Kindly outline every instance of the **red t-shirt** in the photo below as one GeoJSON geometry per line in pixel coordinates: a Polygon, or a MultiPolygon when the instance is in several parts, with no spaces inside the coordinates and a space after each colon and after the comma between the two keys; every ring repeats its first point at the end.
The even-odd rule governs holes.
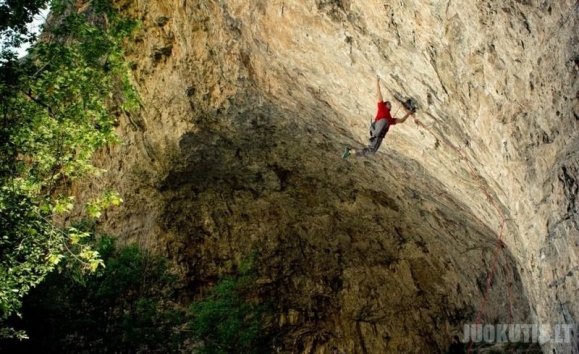
{"type": "Polygon", "coordinates": [[[375,119],[376,122],[381,119],[387,119],[388,121],[389,126],[397,124],[396,123],[396,119],[392,118],[390,111],[387,107],[384,102],[378,102],[377,104],[378,110],[375,119]]]}

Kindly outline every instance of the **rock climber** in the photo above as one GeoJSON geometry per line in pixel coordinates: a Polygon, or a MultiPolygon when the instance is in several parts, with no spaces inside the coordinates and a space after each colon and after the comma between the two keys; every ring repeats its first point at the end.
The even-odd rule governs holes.
{"type": "Polygon", "coordinates": [[[389,129],[393,125],[403,123],[407,120],[408,116],[415,110],[411,101],[407,101],[405,107],[408,113],[401,118],[393,118],[390,113],[391,109],[391,104],[388,100],[384,102],[380,87],[380,77],[377,75],[376,82],[376,95],[378,111],[374,122],[371,127],[370,145],[361,149],[354,149],[347,146],[341,158],[346,158],[352,154],[358,157],[366,157],[375,154],[381,144],[389,129]],[[406,107],[410,102],[413,107],[406,107]]]}

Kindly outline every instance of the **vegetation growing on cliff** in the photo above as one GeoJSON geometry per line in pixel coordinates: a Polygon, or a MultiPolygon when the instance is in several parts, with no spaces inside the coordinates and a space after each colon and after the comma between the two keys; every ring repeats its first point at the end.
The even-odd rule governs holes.
{"type": "Polygon", "coordinates": [[[205,299],[190,306],[189,310],[191,317],[189,324],[195,339],[202,344],[198,350],[200,354],[229,354],[233,353],[256,354],[268,352],[267,318],[271,316],[271,309],[270,304],[258,302],[256,296],[255,274],[242,266],[241,275],[234,277],[225,277],[216,285],[205,299]],[[252,294],[254,299],[250,300],[252,294]]]}
{"type": "MultiPolygon", "coordinates": [[[[30,339],[20,342],[6,340],[0,344],[0,350],[28,352],[41,347],[45,353],[130,353],[138,352],[157,353],[176,353],[187,333],[180,329],[186,323],[185,310],[174,303],[175,291],[180,287],[178,277],[169,272],[167,260],[133,246],[117,247],[114,238],[105,235],[99,237],[96,249],[101,255],[105,266],[90,274],[80,274],[75,267],[68,267],[66,259],[60,264],[62,271],[50,273],[42,283],[24,298],[22,310],[24,316],[22,321],[14,321],[13,325],[28,332],[30,339]]],[[[95,237],[91,234],[89,242],[93,243],[95,237]]]]}
{"type": "Polygon", "coordinates": [[[77,2],[66,0],[30,0],[26,1],[4,1],[0,6],[0,34],[3,40],[0,62],[0,336],[26,336],[1,324],[20,309],[22,297],[41,282],[64,258],[70,258],[69,264],[94,272],[102,263],[97,252],[80,241],[89,235],[67,225],[56,225],[54,221],[58,215],[68,213],[74,208],[83,208],[85,215],[98,218],[103,208],[122,202],[115,193],[109,192],[83,206],[77,205],[69,188],[75,181],[100,172],[92,163],[93,153],[98,149],[117,140],[114,130],[116,122],[112,107],[129,109],[135,106],[136,99],[127,77],[127,70],[120,43],[133,27],[132,22],[121,18],[107,0],[95,0],[79,8],[77,2]],[[49,33],[45,33],[45,38],[33,46],[26,58],[18,59],[11,46],[34,41],[34,37],[25,26],[41,8],[49,4],[54,17],[49,33]]]}
{"type": "Polygon", "coordinates": [[[59,265],[62,271],[50,273],[42,283],[24,298],[22,310],[23,320],[12,319],[12,325],[27,332],[31,338],[25,341],[7,340],[0,341],[0,351],[15,352],[32,352],[39,347],[46,353],[169,353],[190,352],[212,354],[246,354],[267,352],[267,342],[266,319],[269,315],[269,307],[250,300],[256,289],[255,275],[248,270],[243,270],[240,275],[223,278],[209,293],[205,298],[192,304],[189,309],[178,303],[178,292],[185,288],[180,278],[170,271],[169,263],[165,258],[154,255],[133,245],[118,247],[114,237],[100,235],[97,242],[90,222],[76,226],[91,235],[83,243],[96,244],[95,248],[101,255],[105,266],[89,274],[79,273],[77,268],[67,266],[69,261],[65,260],[59,265]]]}

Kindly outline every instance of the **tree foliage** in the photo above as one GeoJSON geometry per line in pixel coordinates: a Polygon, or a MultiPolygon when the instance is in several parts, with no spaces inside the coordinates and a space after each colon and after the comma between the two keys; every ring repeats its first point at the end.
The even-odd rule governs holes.
{"type": "Polygon", "coordinates": [[[3,42],[2,49],[2,57],[8,56],[13,58],[13,48],[25,43],[30,43],[36,39],[33,33],[29,31],[27,26],[33,19],[49,2],[49,0],[2,0],[0,3],[0,38],[3,42]]]}
{"type": "MultiPolygon", "coordinates": [[[[18,60],[4,50],[0,59],[0,322],[19,310],[22,297],[41,281],[65,257],[71,257],[82,267],[93,271],[102,263],[96,251],[80,241],[89,235],[72,227],[56,227],[53,221],[57,215],[70,212],[78,204],[68,190],[73,182],[101,172],[91,163],[94,152],[107,144],[117,142],[115,131],[116,120],[111,108],[131,109],[136,107],[136,96],[129,83],[127,66],[123,58],[121,42],[134,26],[132,22],[121,18],[107,0],[96,0],[78,10],[73,5],[73,1],[53,0],[50,4],[54,19],[49,32],[44,34],[45,38],[34,45],[25,59],[18,60]]],[[[25,37],[30,35],[22,27],[46,1],[5,1],[0,6],[1,32],[11,31],[25,37]]],[[[111,205],[117,205],[123,200],[111,190],[84,206],[85,213],[92,217],[98,217],[103,209],[111,205]]],[[[0,325],[0,336],[22,335],[0,325]]]]}
{"type": "Polygon", "coordinates": [[[223,278],[211,291],[209,295],[204,299],[191,305],[189,309],[191,318],[189,324],[194,336],[201,344],[197,352],[204,354],[256,354],[268,352],[268,334],[266,330],[267,319],[271,314],[271,307],[267,304],[258,302],[256,296],[255,275],[248,271],[244,271],[240,276],[223,278]]]}
{"type": "MultiPolygon", "coordinates": [[[[115,238],[100,234],[97,249],[106,265],[89,274],[79,273],[77,269],[68,267],[66,258],[59,266],[62,271],[52,271],[44,281],[24,298],[23,319],[12,322],[15,327],[25,329],[30,336],[30,340],[20,341],[12,339],[0,340],[0,352],[31,352],[40,347],[44,353],[87,353],[180,353],[187,352],[199,354],[259,354],[269,352],[267,324],[271,314],[271,306],[259,302],[258,289],[255,281],[256,275],[248,269],[242,269],[239,274],[222,278],[201,301],[195,302],[187,309],[177,302],[178,292],[186,289],[181,279],[170,272],[168,260],[132,245],[117,248],[115,238]]],[[[90,234],[82,243],[92,243],[95,239],[90,222],[76,227],[90,234]]]]}
{"type": "Polygon", "coordinates": [[[10,340],[0,341],[0,351],[15,352],[31,352],[40,347],[44,353],[169,353],[177,353],[184,342],[185,333],[179,329],[186,322],[185,311],[174,303],[175,291],[181,286],[178,278],[169,271],[167,260],[140,249],[134,245],[117,247],[114,237],[100,236],[97,248],[106,266],[93,273],[82,275],[81,280],[74,268],[62,267],[63,272],[53,272],[24,298],[23,312],[24,318],[16,324],[25,328],[31,339],[21,342],[10,340]]]}

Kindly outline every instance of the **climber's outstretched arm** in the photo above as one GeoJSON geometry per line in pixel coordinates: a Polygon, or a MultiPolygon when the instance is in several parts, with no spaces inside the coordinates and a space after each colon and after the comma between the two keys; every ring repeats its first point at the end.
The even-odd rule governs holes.
{"type": "Polygon", "coordinates": [[[378,75],[376,78],[376,96],[377,102],[383,102],[383,97],[381,93],[380,84],[380,78],[378,75]]]}
{"type": "Polygon", "coordinates": [[[410,115],[412,113],[407,113],[404,117],[400,118],[395,118],[396,120],[396,124],[400,124],[405,122],[410,115]]]}

